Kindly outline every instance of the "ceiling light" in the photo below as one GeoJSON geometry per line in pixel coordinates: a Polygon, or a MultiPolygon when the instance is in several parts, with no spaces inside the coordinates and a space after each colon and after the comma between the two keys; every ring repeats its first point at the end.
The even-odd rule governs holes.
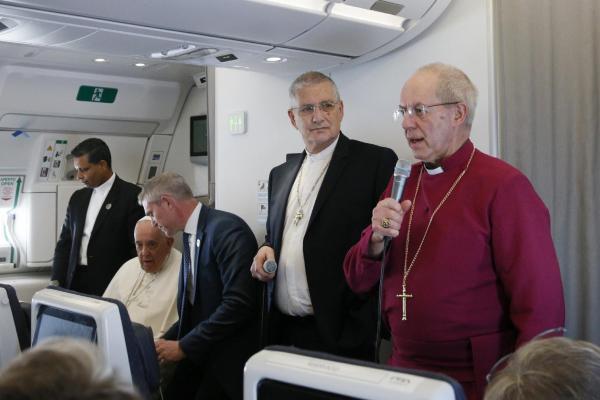
{"type": "Polygon", "coordinates": [[[200,48],[196,45],[188,44],[184,44],[175,48],[163,50],[158,52],[154,52],[150,54],[150,57],[156,59],[179,59],[198,58],[213,54],[218,52],[218,49],[214,48],[200,48]]]}
{"type": "Polygon", "coordinates": [[[139,67],[141,68],[147,66],[147,64],[140,62],[138,62],[134,64],[135,67],[139,67]]]}
{"type": "Polygon", "coordinates": [[[102,58],[95,58],[93,61],[97,63],[103,63],[108,62],[108,59],[102,58]]]}
{"type": "Polygon", "coordinates": [[[287,61],[287,59],[285,58],[280,57],[276,56],[274,56],[265,58],[266,63],[282,63],[287,61]]]}
{"type": "MultiPolygon", "coordinates": [[[[253,0],[254,2],[263,3],[267,3],[268,7],[274,5],[286,9],[290,9],[302,11],[324,16],[324,10],[330,0],[304,0],[300,1],[296,0],[253,0]]],[[[336,1],[346,1],[344,0],[333,0],[336,1]]]]}
{"type": "Polygon", "coordinates": [[[331,16],[344,20],[372,25],[379,27],[401,31],[404,31],[403,24],[406,19],[400,16],[385,14],[381,12],[369,10],[341,3],[332,3],[328,11],[331,16]]]}

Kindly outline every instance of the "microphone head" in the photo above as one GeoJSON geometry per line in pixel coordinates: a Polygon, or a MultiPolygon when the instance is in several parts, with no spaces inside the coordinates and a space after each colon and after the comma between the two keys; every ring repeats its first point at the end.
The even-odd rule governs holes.
{"type": "Polygon", "coordinates": [[[269,259],[264,262],[262,267],[265,272],[268,273],[274,273],[277,269],[277,265],[276,261],[272,260],[269,259]]]}
{"type": "Polygon", "coordinates": [[[393,182],[392,188],[391,197],[397,201],[400,201],[404,188],[405,183],[410,175],[411,167],[411,163],[406,160],[398,160],[394,169],[393,182]]]}
{"type": "Polygon", "coordinates": [[[394,178],[397,179],[401,177],[408,178],[410,174],[411,168],[411,164],[408,160],[400,159],[399,159],[396,164],[394,170],[394,178]]]}

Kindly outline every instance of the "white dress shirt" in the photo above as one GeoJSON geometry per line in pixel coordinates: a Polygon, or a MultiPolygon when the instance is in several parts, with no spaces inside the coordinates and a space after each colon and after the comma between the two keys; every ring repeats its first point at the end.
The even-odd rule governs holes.
{"type": "MultiPolygon", "coordinates": [[[[89,202],[81,241],[81,245],[79,255],[79,265],[88,265],[87,255],[87,251],[90,238],[94,225],[100,210],[115,180],[115,174],[113,173],[109,179],[98,187],[94,188],[89,202]]],[[[108,203],[105,207],[109,207],[108,203]]]]}
{"type": "Polygon", "coordinates": [[[283,314],[297,316],[305,316],[314,314],[307,281],[303,248],[304,237],[307,229],[309,220],[318,194],[339,137],[334,142],[322,151],[316,154],[307,153],[301,168],[301,175],[300,200],[298,200],[298,188],[300,171],[297,175],[288,198],[282,244],[280,253],[278,269],[276,277],[275,296],[276,305],[283,314]],[[304,216],[295,223],[294,218],[300,207],[304,216]],[[310,191],[314,184],[314,190],[310,191]]]}

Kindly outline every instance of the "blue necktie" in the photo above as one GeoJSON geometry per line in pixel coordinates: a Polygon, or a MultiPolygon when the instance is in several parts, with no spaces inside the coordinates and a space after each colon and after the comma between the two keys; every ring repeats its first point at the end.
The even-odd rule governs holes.
{"type": "Polygon", "coordinates": [[[185,284],[185,292],[188,300],[192,306],[194,302],[193,289],[193,281],[191,259],[191,255],[189,242],[190,234],[183,232],[183,254],[184,262],[185,284]]]}

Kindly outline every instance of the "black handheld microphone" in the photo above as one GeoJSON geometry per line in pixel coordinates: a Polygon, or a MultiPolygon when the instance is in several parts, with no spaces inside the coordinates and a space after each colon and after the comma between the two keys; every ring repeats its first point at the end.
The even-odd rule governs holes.
{"type": "Polygon", "coordinates": [[[265,273],[274,273],[277,269],[277,265],[276,261],[272,260],[269,259],[264,262],[262,267],[265,273]]]}
{"type": "MultiPolygon", "coordinates": [[[[264,282],[262,285],[262,299],[261,312],[260,335],[260,346],[261,348],[265,347],[267,343],[268,333],[268,322],[269,296],[268,283],[264,282]]],[[[275,260],[269,259],[263,263],[262,268],[264,272],[271,274],[276,271],[278,266],[275,260]]]]}
{"type": "MultiPolygon", "coordinates": [[[[397,201],[401,200],[406,181],[410,175],[411,167],[411,163],[406,160],[401,159],[398,160],[394,169],[393,180],[393,184],[391,194],[391,198],[397,201]]],[[[384,245],[387,246],[392,237],[384,237],[384,245]]]]}

